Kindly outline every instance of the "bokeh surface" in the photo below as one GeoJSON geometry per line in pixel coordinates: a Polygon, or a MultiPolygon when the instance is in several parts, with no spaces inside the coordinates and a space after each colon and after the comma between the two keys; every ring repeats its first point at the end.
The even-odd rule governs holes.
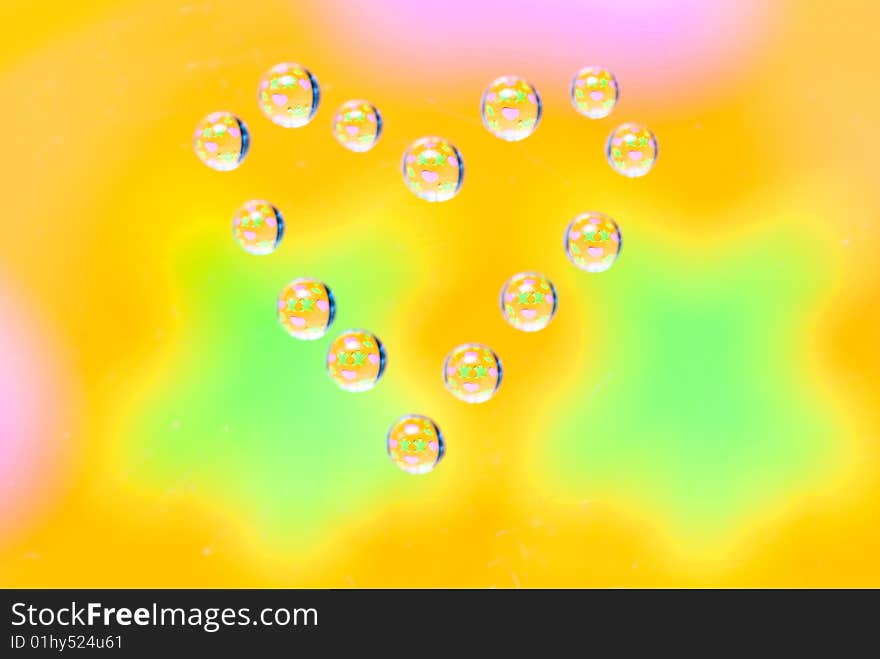
{"type": "Polygon", "coordinates": [[[0,170],[5,217],[0,230],[0,584],[8,586],[880,586],[880,187],[877,183],[880,101],[871,49],[880,9],[874,2],[634,1],[623,2],[265,1],[108,0],[83,3],[4,1],[0,10],[5,32],[0,52],[0,116],[7,135],[0,170]],[[404,188],[399,158],[410,141],[430,133],[447,137],[460,149],[467,169],[461,193],[446,204],[426,204],[404,188]],[[272,125],[256,107],[257,80],[271,65],[288,59],[309,66],[322,86],[322,103],[311,125],[292,131],[272,125]],[[480,92],[490,79],[510,73],[524,76],[541,91],[545,112],[536,133],[519,144],[495,139],[479,123],[480,92]],[[356,395],[337,390],[324,371],[324,354],[335,332],[360,326],[380,336],[389,354],[386,375],[374,390],[356,395]],[[274,299],[286,282],[303,275],[327,281],[338,299],[337,322],[324,340],[299,343],[275,322],[274,299]],[[466,405],[445,392],[440,371],[447,351],[467,341],[491,345],[506,368],[500,392],[484,405],[466,405]],[[568,220],[592,209],[617,219],[626,245],[613,269],[600,275],[579,271],[567,261],[561,242],[568,220]],[[446,457],[434,472],[415,478],[396,468],[385,454],[385,430],[409,411],[433,417],[446,437],[446,457]],[[510,274],[543,271],[556,285],[560,308],[547,330],[529,335],[506,326],[498,307],[499,290],[510,274]],[[251,127],[252,149],[240,170],[219,174],[198,163],[189,143],[198,119],[220,108],[234,111],[251,127]],[[657,133],[661,152],[654,171],[638,181],[617,176],[603,159],[604,139],[622,121],[644,122],[657,133]],[[270,199],[287,219],[285,239],[271,257],[248,256],[231,239],[231,214],[250,198],[270,199]],[[610,118],[593,122],[576,114],[567,97],[571,75],[587,64],[606,64],[620,80],[621,100],[610,118]],[[384,134],[372,152],[351,154],[332,138],[333,111],[352,97],[371,100],[384,114],[384,134]]]}

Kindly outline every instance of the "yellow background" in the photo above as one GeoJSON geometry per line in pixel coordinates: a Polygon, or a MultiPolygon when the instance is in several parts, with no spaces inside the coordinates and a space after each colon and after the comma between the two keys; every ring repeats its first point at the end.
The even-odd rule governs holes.
{"type": "Polygon", "coordinates": [[[634,2],[611,8],[599,3],[487,3],[147,1],[5,2],[1,6],[0,84],[5,152],[0,171],[5,219],[0,239],[0,583],[6,586],[880,586],[880,289],[877,168],[880,104],[873,50],[880,9],[871,2],[634,2]],[[428,133],[446,136],[460,149],[467,169],[462,192],[446,204],[426,204],[405,190],[398,166],[407,143],[428,133]],[[258,77],[278,61],[300,61],[318,77],[324,98],[312,124],[286,131],[262,118],[255,99],[258,77]],[[482,129],[479,94],[491,78],[519,72],[541,90],[545,114],[535,134],[520,144],[505,144],[482,129]],[[339,318],[326,339],[306,346],[285,336],[273,317],[274,298],[286,282],[301,275],[324,279],[338,296],[339,318]],[[378,333],[388,351],[388,373],[372,393],[337,392],[322,370],[325,349],[337,332],[360,325],[378,333]],[[490,344],[506,367],[499,395],[483,406],[465,406],[444,391],[439,373],[447,351],[470,340],[490,344]],[[621,224],[625,247],[614,269],[599,276],[574,270],[561,250],[565,223],[586,209],[607,212],[621,224]],[[546,331],[528,336],[505,326],[496,304],[506,277],[527,268],[542,271],[556,283],[560,311],[546,331]],[[408,411],[430,415],[446,435],[447,455],[434,473],[414,478],[395,469],[384,453],[384,433],[394,419],[408,411]],[[252,151],[235,173],[210,172],[192,155],[191,133],[200,118],[219,108],[237,112],[251,129],[252,151]],[[231,241],[231,213],[249,198],[270,198],[286,216],[286,235],[277,253],[262,259],[243,254],[231,241]],[[661,142],[657,168],[642,180],[621,179],[603,161],[607,132],[626,119],[648,123],[661,142]],[[574,71],[601,62],[618,73],[622,101],[609,119],[593,122],[576,115],[566,95],[574,71]],[[331,114],[345,100],[364,97],[382,110],[386,130],[373,152],[350,154],[332,140],[331,114]]]}

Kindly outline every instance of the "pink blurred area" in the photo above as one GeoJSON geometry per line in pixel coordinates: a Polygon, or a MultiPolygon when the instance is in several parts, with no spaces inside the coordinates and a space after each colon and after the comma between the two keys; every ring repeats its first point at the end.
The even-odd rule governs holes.
{"type": "Polygon", "coordinates": [[[49,338],[51,334],[35,315],[29,314],[19,295],[14,294],[10,287],[0,280],[0,398],[0,514],[0,533],[5,533],[33,518],[35,511],[49,499],[54,491],[71,434],[70,417],[71,405],[67,374],[61,364],[56,347],[49,338]]]}
{"type": "Polygon", "coordinates": [[[375,2],[352,3],[345,0],[329,0],[322,4],[323,17],[337,40],[343,40],[354,59],[380,66],[391,75],[411,77],[414,71],[423,74],[433,84],[454,85],[463,73],[478,74],[487,68],[496,72],[571,76],[580,66],[596,64],[610,67],[626,83],[627,92],[651,97],[666,93],[687,94],[689,85],[707,86],[719,80],[730,85],[730,75],[746,69],[762,51],[782,4],[744,0],[623,0],[613,1],[529,0],[486,1],[452,0],[382,0],[375,2]]]}

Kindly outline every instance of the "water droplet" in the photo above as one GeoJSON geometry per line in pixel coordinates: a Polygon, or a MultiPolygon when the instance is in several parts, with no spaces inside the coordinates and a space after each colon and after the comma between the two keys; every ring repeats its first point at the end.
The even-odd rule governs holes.
{"type": "Polygon", "coordinates": [[[443,377],[446,387],[453,396],[467,403],[482,403],[492,398],[500,386],[502,378],[502,365],[496,354],[489,348],[480,344],[464,344],[452,350],[446,358],[443,367],[443,377]]]}
{"type": "Polygon", "coordinates": [[[415,414],[408,414],[397,420],[389,430],[386,441],[386,447],[389,456],[396,466],[412,474],[424,474],[433,470],[445,454],[445,443],[439,427],[428,417],[415,414]]]}
{"type": "Polygon", "coordinates": [[[534,132],[541,118],[542,106],[540,97],[536,89],[524,79],[516,76],[502,76],[491,82],[482,95],[481,112],[484,126],[495,136],[507,141],[518,141],[526,138],[534,132]]]}
{"type": "Polygon", "coordinates": [[[335,312],[335,302],[331,291],[324,283],[308,278],[300,278],[292,281],[281,291],[277,303],[278,320],[291,336],[303,340],[315,340],[324,336],[334,320],[335,312]]]}
{"type": "Polygon", "coordinates": [[[404,154],[402,165],[404,181],[411,192],[428,202],[441,202],[453,198],[458,192],[462,184],[464,173],[464,164],[458,149],[447,140],[439,137],[424,137],[411,144],[404,154]]]}
{"type": "Polygon", "coordinates": [[[249,134],[246,126],[243,122],[230,112],[221,111],[210,114],[200,121],[194,134],[194,150],[198,158],[207,166],[218,171],[228,171],[236,169],[241,163],[247,154],[249,146],[249,134]]]}
{"type": "Polygon", "coordinates": [[[600,119],[609,115],[615,107],[619,97],[619,90],[617,81],[613,74],[606,68],[597,66],[588,66],[577,72],[572,80],[570,93],[572,103],[577,112],[591,119],[600,119]]]}
{"type": "Polygon", "coordinates": [[[608,161],[614,170],[627,177],[634,178],[643,176],[649,172],[655,164],[658,154],[658,145],[655,135],[645,126],[635,123],[625,123],[615,129],[610,135],[607,142],[606,153],[608,161]]]}
{"type": "Polygon", "coordinates": [[[514,328],[522,331],[531,332],[538,331],[546,327],[555,315],[557,304],[556,290],[548,278],[538,273],[532,272],[525,272],[514,275],[505,283],[501,293],[501,303],[502,313],[506,321],[514,328]]]}
{"type": "Polygon", "coordinates": [[[381,135],[382,127],[382,118],[376,107],[366,101],[360,100],[352,100],[345,103],[339,108],[334,117],[334,136],[341,145],[355,152],[364,152],[370,150],[376,143],[381,135]]]}
{"type": "Polygon", "coordinates": [[[616,261],[622,248],[622,235],[616,222],[608,216],[598,212],[587,212],[574,218],[568,226],[565,233],[565,247],[569,260],[578,267],[589,272],[602,272],[609,269],[616,261]]]}
{"type": "Polygon", "coordinates": [[[281,63],[272,67],[262,78],[259,84],[258,99],[260,108],[265,116],[274,123],[285,128],[296,128],[304,126],[310,122],[317,110],[320,102],[320,89],[317,81],[309,70],[297,63],[281,63]]]}
{"type": "Polygon", "coordinates": [[[327,354],[327,370],[330,377],[341,389],[351,392],[362,392],[373,388],[384,373],[386,362],[384,347],[378,338],[372,334],[363,330],[349,330],[339,335],[331,344],[327,354]]]}
{"type": "Polygon", "coordinates": [[[246,252],[256,255],[264,255],[272,253],[277,247],[283,237],[284,229],[284,220],[277,208],[265,200],[251,200],[242,205],[236,212],[233,218],[233,236],[236,241],[246,252]]]}

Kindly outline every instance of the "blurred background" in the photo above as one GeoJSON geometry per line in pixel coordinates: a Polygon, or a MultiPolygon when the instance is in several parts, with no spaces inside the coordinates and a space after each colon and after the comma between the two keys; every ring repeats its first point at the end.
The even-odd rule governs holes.
{"type": "Polygon", "coordinates": [[[603,587],[668,586],[880,586],[880,309],[877,63],[869,54],[880,10],[875,3],[626,0],[621,2],[279,1],[94,0],[88,3],[4,1],[0,12],[6,30],[0,50],[0,116],[8,131],[0,175],[6,219],[0,229],[0,583],[6,586],[603,587]],[[448,137],[460,150],[467,170],[461,193],[446,204],[426,204],[405,189],[398,164],[408,143],[430,133],[448,137]],[[309,126],[288,130],[272,125],[257,108],[257,82],[269,67],[284,60],[307,65],[321,84],[322,104],[309,126]],[[527,77],[543,95],[544,118],[524,142],[503,143],[481,127],[479,97],[490,80],[509,72],[527,77]],[[323,369],[330,339],[349,326],[370,329],[389,352],[386,376],[372,392],[351,395],[336,388],[323,369]],[[296,342],[277,325],[273,304],[284,283],[304,275],[324,280],[337,295],[337,323],[320,342],[296,342]],[[489,344],[504,362],[504,384],[486,405],[465,405],[444,390],[440,369],[448,350],[469,340],[489,344]],[[496,302],[504,280],[521,270],[543,271],[557,287],[560,308],[547,330],[519,333],[504,323],[496,302]],[[446,436],[447,454],[435,472],[415,478],[396,468],[385,454],[385,431],[409,411],[432,416],[446,436]],[[590,209],[616,218],[626,246],[612,270],[594,275],[572,267],[561,246],[569,219],[590,209]],[[250,128],[253,146],[240,170],[211,172],[192,153],[191,134],[202,116],[220,109],[236,112],[250,128]],[[627,180],[608,167],[603,151],[607,133],[624,120],[647,123],[661,143],[658,164],[645,179],[627,180]],[[250,198],[269,198],[286,217],[286,237],[271,257],[248,256],[231,239],[231,214],[250,198]],[[609,119],[591,121],[576,114],[567,96],[572,75],[585,64],[604,64],[617,74],[622,97],[609,119]],[[348,153],[331,136],[333,111],[351,98],[367,98],[381,110],[386,127],[377,147],[365,154],[348,153]]]}

